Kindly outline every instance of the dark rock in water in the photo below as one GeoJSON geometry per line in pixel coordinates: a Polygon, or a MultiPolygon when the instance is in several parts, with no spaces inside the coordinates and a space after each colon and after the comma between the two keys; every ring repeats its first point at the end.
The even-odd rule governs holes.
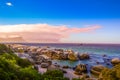
{"type": "Polygon", "coordinates": [[[79,56],[80,61],[81,60],[90,59],[90,58],[89,54],[85,53],[81,54],[79,56]]]}
{"type": "Polygon", "coordinates": [[[97,66],[93,66],[91,70],[91,73],[98,75],[99,75],[102,70],[106,68],[105,67],[101,65],[95,65],[97,66]]]}
{"type": "Polygon", "coordinates": [[[68,66],[64,66],[61,68],[66,68],[66,69],[70,67],[68,66]]]}
{"type": "Polygon", "coordinates": [[[112,64],[115,65],[120,63],[120,59],[118,58],[113,58],[111,61],[112,64]]]}
{"type": "Polygon", "coordinates": [[[58,64],[56,64],[53,66],[60,67],[60,65],[58,64]]]}
{"type": "Polygon", "coordinates": [[[108,56],[105,54],[101,56],[106,57],[108,56]]]}
{"type": "Polygon", "coordinates": [[[76,66],[75,70],[75,74],[78,74],[79,75],[83,73],[87,72],[87,68],[85,64],[80,64],[76,66]]]}
{"type": "Polygon", "coordinates": [[[75,67],[71,68],[74,70],[77,68],[75,67]]]}
{"type": "Polygon", "coordinates": [[[41,63],[41,67],[44,68],[46,68],[50,65],[47,63],[41,63]]]}
{"type": "Polygon", "coordinates": [[[100,62],[95,62],[98,64],[100,64],[100,62]]]}
{"type": "Polygon", "coordinates": [[[57,64],[56,62],[55,64],[57,64]]]}
{"type": "Polygon", "coordinates": [[[110,61],[110,59],[107,59],[107,61],[110,61]]]}
{"type": "Polygon", "coordinates": [[[110,65],[110,63],[106,63],[106,65],[110,65]]]}

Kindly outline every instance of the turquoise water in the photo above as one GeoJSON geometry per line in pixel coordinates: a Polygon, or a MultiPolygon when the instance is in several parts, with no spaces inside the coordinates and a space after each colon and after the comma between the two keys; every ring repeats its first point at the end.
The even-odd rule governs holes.
{"type": "Polygon", "coordinates": [[[94,65],[98,65],[98,63],[107,67],[112,67],[112,64],[110,62],[111,59],[115,57],[116,57],[120,58],[120,45],[116,44],[36,44],[32,43],[30,44],[25,44],[25,45],[40,46],[49,46],[53,48],[57,48],[68,49],[72,49],[74,51],[79,53],[80,54],[85,52],[86,54],[86,52],[90,55],[90,59],[88,60],[71,61],[67,60],[54,60],[53,63],[56,63],[60,65],[67,65],[73,67],[74,67],[79,64],[84,63],[82,64],[87,64],[89,68],[90,67],[94,65]],[[106,55],[104,58],[103,55],[106,55]]]}

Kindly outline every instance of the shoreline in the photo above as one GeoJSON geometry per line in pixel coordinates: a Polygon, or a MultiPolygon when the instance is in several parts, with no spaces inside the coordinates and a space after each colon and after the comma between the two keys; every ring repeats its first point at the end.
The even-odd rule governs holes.
{"type": "MultiPolygon", "coordinates": [[[[43,54],[42,52],[42,56],[40,51],[44,50],[43,51],[43,53],[46,49],[51,50],[53,50],[49,48],[51,47],[45,46],[46,47],[32,46],[17,44],[15,44],[11,46],[15,51],[15,49],[18,50],[20,49],[25,50],[23,52],[29,48],[29,50],[32,50],[29,52],[27,52],[28,56],[32,55],[30,54],[35,54],[39,56],[41,57],[45,57],[43,58],[51,60],[52,62],[52,65],[55,65],[55,64],[53,64],[53,61],[50,59],[49,59],[50,57],[46,55],[48,54],[43,54]],[[34,52],[34,49],[38,49],[36,50],[34,52]],[[37,54],[36,53],[36,52],[40,52],[37,54]]],[[[83,75],[77,75],[75,74],[75,70],[73,70],[73,68],[76,68],[74,67],[73,66],[71,70],[71,68],[69,68],[65,69],[67,73],[64,74],[65,77],[69,77],[70,79],[74,78],[78,78],[82,76],[83,75]]],[[[41,68],[39,64],[39,69],[37,70],[41,73],[43,73],[47,71],[47,67],[45,68],[41,68]]],[[[89,53],[90,59],[88,58],[87,58],[84,60],[85,59],[81,60],[80,58],[80,61],[85,61],[86,60],[90,61],[91,59],[91,55],[89,53]]],[[[18,56],[22,58],[28,58],[27,59],[31,58],[32,59],[30,56],[29,58],[24,56],[24,57],[23,56],[21,57],[21,55],[18,55],[18,56]]],[[[58,63],[56,64],[59,65],[61,69],[63,66],[67,66],[66,65],[62,65],[58,63]]],[[[100,62],[96,61],[97,66],[98,65],[101,65],[101,62],[99,61],[100,62]]],[[[74,51],[70,50],[70,52],[74,52],[71,54],[75,54],[75,52],[74,51]]],[[[103,55],[105,56],[101,56],[104,58],[106,58],[107,55],[103,55]]],[[[59,53],[59,50],[61,51],[61,49],[59,49],[56,48],[55,50],[58,50],[59,53]]],[[[96,56],[95,57],[93,53],[93,60],[96,56]]],[[[78,65],[79,67],[79,62],[76,66],[77,67],[78,65]]],[[[85,64],[85,63],[83,64],[88,65],[90,64],[85,64]]],[[[27,53],[23,53],[21,54],[25,54],[27,53]]],[[[111,63],[108,64],[111,65],[111,63]]],[[[96,65],[91,65],[94,66],[96,65]]],[[[84,73],[83,71],[82,74],[84,73]]],[[[77,61],[76,59],[75,61],[77,61]]],[[[105,61],[104,63],[106,63],[105,61]]],[[[64,70],[63,68],[62,70],[64,70]]],[[[68,51],[69,53],[69,50],[68,51]]]]}
{"type": "Polygon", "coordinates": [[[36,42],[2,42],[0,43],[7,44],[22,44],[20,45],[29,44],[60,44],[63,45],[64,44],[73,45],[71,44],[76,45],[105,45],[110,46],[108,45],[114,46],[115,45],[120,46],[120,43],[61,43],[63,42],[59,43],[53,43],[55,42],[49,43],[44,43],[38,42],[40,43],[36,42]]]}

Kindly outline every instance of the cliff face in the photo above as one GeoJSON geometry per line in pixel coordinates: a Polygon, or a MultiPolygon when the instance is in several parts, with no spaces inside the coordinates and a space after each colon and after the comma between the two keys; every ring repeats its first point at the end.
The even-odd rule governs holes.
{"type": "Polygon", "coordinates": [[[0,38],[0,42],[25,42],[25,40],[21,37],[14,37],[10,38],[0,38]]]}

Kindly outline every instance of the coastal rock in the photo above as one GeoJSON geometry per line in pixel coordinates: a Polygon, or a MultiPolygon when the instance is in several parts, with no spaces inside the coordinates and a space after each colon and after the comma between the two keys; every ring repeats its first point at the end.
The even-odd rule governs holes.
{"type": "Polygon", "coordinates": [[[67,71],[62,69],[60,70],[64,73],[67,73],[67,71]]]}
{"type": "Polygon", "coordinates": [[[41,64],[44,60],[45,62],[45,58],[42,56],[34,56],[32,57],[36,64],[41,64]]]}
{"type": "Polygon", "coordinates": [[[78,60],[77,54],[76,56],[74,53],[75,52],[70,52],[68,55],[68,59],[74,61],[78,60]]]}
{"type": "Polygon", "coordinates": [[[59,60],[60,59],[60,55],[56,53],[54,55],[53,54],[51,58],[53,59],[55,59],[59,60]]]}
{"type": "Polygon", "coordinates": [[[39,68],[38,65],[34,65],[34,70],[35,68],[38,72],[39,68]]]}
{"type": "Polygon", "coordinates": [[[60,68],[59,67],[54,65],[49,65],[51,66],[48,66],[47,70],[60,70],[60,68]]]}
{"type": "Polygon", "coordinates": [[[48,51],[45,51],[42,53],[51,58],[53,58],[51,57],[57,54],[56,52],[51,50],[46,50],[48,51]]]}
{"type": "Polygon", "coordinates": [[[47,63],[50,65],[52,65],[52,61],[51,60],[47,60],[47,63]]]}
{"type": "Polygon", "coordinates": [[[41,63],[41,67],[44,68],[46,68],[50,65],[47,63],[41,63]]]}
{"type": "Polygon", "coordinates": [[[89,75],[85,74],[82,74],[80,77],[80,79],[85,80],[89,80],[90,76],[89,78],[89,75]]]}
{"type": "Polygon", "coordinates": [[[59,59],[62,60],[68,60],[68,54],[61,53],[59,56],[59,59]]]}
{"type": "Polygon", "coordinates": [[[79,59],[83,60],[88,59],[90,58],[89,54],[85,53],[79,55],[79,59]]]}
{"type": "Polygon", "coordinates": [[[62,49],[53,49],[56,51],[64,52],[64,50],[62,49]]]}
{"type": "Polygon", "coordinates": [[[66,66],[61,67],[65,69],[69,68],[70,67],[66,65],[66,66]]]}
{"type": "Polygon", "coordinates": [[[105,69],[105,67],[101,65],[95,65],[97,66],[93,66],[91,70],[91,73],[98,75],[100,74],[103,69],[105,69]]]}
{"type": "Polygon", "coordinates": [[[78,75],[82,75],[80,74],[87,72],[87,68],[85,64],[80,64],[76,66],[75,71],[74,73],[78,75]]]}
{"type": "Polygon", "coordinates": [[[113,58],[111,61],[112,64],[115,65],[119,63],[120,63],[120,59],[118,58],[113,58]]]}

